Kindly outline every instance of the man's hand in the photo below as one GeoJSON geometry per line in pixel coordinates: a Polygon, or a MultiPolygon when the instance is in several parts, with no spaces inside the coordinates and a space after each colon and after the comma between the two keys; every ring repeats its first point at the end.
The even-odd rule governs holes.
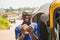
{"type": "Polygon", "coordinates": [[[20,28],[21,34],[20,38],[17,39],[19,40],[24,40],[25,35],[28,34],[27,29],[28,27],[25,23],[23,26],[22,24],[20,28]]]}
{"type": "Polygon", "coordinates": [[[34,29],[35,28],[31,25],[29,26],[27,32],[28,30],[29,34],[33,33],[34,29]]]}
{"type": "Polygon", "coordinates": [[[25,23],[24,25],[22,25],[20,29],[22,35],[23,34],[26,35],[24,34],[29,34],[29,32],[27,32],[28,27],[25,23]]]}
{"type": "Polygon", "coordinates": [[[31,25],[29,26],[25,24],[23,25],[22,25],[20,29],[21,31],[22,37],[21,35],[20,40],[23,39],[24,39],[24,38],[26,34],[30,34],[32,38],[32,40],[38,40],[38,37],[33,33],[34,29],[35,28],[31,25]]]}
{"type": "Polygon", "coordinates": [[[29,26],[25,24],[23,25],[22,25],[20,29],[22,34],[25,34],[23,35],[33,33],[33,31],[34,29],[32,25],[29,26]]]}
{"type": "Polygon", "coordinates": [[[28,28],[28,31],[30,35],[32,38],[32,40],[38,40],[38,36],[33,33],[34,29],[34,26],[30,25],[28,28]]]}

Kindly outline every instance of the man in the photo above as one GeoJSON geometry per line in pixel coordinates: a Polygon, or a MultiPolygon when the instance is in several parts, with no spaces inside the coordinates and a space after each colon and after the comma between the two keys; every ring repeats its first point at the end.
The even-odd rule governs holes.
{"type": "Polygon", "coordinates": [[[30,21],[31,19],[31,13],[29,12],[24,12],[22,13],[23,23],[15,28],[15,30],[16,40],[39,40],[38,37],[38,36],[40,33],[38,28],[38,24],[36,23],[34,23],[30,21]]]}

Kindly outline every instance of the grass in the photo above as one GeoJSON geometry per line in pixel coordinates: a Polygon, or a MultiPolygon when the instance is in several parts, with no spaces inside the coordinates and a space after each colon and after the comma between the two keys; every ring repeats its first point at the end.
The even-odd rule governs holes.
{"type": "Polygon", "coordinates": [[[0,29],[2,29],[3,30],[8,28],[9,26],[9,22],[7,18],[2,18],[4,17],[0,16],[0,29]]]}

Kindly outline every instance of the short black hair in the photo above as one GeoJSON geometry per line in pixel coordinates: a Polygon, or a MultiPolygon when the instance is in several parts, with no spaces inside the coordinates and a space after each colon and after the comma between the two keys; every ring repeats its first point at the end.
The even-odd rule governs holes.
{"type": "Polygon", "coordinates": [[[32,15],[31,12],[22,12],[22,16],[24,13],[27,14],[32,15]]]}

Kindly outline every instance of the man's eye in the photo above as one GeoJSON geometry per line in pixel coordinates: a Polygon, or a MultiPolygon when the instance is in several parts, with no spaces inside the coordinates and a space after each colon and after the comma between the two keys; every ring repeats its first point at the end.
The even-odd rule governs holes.
{"type": "Polygon", "coordinates": [[[27,15],[22,15],[25,16],[27,15]]]}
{"type": "Polygon", "coordinates": [[[26,15],[29,16],[31,15],[26,15]]]}

